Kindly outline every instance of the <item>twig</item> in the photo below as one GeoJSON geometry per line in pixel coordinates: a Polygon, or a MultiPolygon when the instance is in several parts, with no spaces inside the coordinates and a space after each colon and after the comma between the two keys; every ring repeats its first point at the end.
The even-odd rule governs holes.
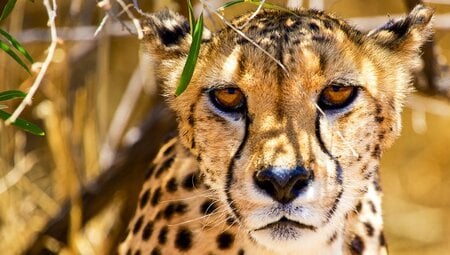
{"type": "Polygon", "coordinates": [[[240,29],[241,29],[248,25],[251,20],[257,15],[262,8],[266,0],[262,0],[255,11],[247,20],[241,27],[240,25],[240,29]]]}
{"type": "Polygon", "coordinates": [[[130,79],[126,89],[116,110],[114,116],[112,120],[106,137],[105,142],[102,146],[100,153],[100,164],[102,169],[109,168],[112,163],[120,143],[120,139],[124,132],[126,128],[129,119],[141,94],[143,87],[142,77],[140,68],[136,68],[133,73],[132,77],[130,79]]]}
{"type": "Polygon", "coordinates": [[[139,20],[136,18],[134,16],[131,11],[130,11],[128,6],[121,0],[116,0],[121,6],[125,12],[126,12],[128,16],[132,21],[136,29],[138,36],[139,39],[143,39],[144,35],[143,36],[143,31],[140,24],[139,20]]]}
{"type": "Polygon", "coordinates": [[[246,35],[246,34],[239,29],[237,28],[227,20],[211,6],[212,5],[205,0],[200,0],[206,7],[207,8],[213,13],[229,27],[233,30],[238,34],[248,41],[260,50],[276,63],[276,64],[280,66],[284,72],[288,75],[288,72],[285,66],[257,43],[246,35]]]}
{"type": "Polygon", "coordinates": [[[0,179],[0,194],[4,193],[5,192],[10,188],[16,185],[22,178],[25,174],[31,170],[36,163],[37,162],[37,158],[34,153],[29,153],[18,162],[17,163],[12,170],[9,171],[6,175],[1,178],[0,179]]]}
{"type": "Polygon", "coordinates": [[[51,5],[49,0],[44,0],[43,3],[46,9],[49,18],[48,21],[48,26],[50,27],[51,35],[51,43],[48,49],[48,53],[46,58],[42,65],[40,70],[26,97],[22,101],[15,111],[14,111],[12,115],[5,123],[9,125],[15,122],[19,115],[20,115],[27,105],[31,105],[33,96],[34,96],[41,84],[43,78],[46,73],[49,66],[54,55],[58,41],[55,22],[57,6],[56,4],[56,0],[53,0],[51,5]]]}
{"type": "Polygon", "coordinates": [[[106,23],[109,18],[109,14],[107,12],[104,17],[94,33],[94,37],[96,37],[101,30],[102,30],[106,23]]]}

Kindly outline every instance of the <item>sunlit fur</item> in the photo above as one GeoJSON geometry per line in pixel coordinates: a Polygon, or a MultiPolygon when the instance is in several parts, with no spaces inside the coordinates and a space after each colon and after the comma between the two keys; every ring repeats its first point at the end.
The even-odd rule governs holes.
{"type": "Polygon", "coordinates": [[[300,10],[291,11],[263,10],[249,21],[250,13],[232,20],[232,24],[237,27],[249,22],[242,30],[254,43],[248,41],[227,26],[203,41],[200,54],[191,83],[183,94],[175,98],[174,93],[192,40],[184,19],[168,11],[152,16],[143,23],[146,37],[142,45],[142,54],[153,61],[156,77],[178,119],[179,135],[164,146],[154,162],[153,170],[144,186],[135,218],[130,222],[130,233],[121,248],[121,253],[168,254],[383,254],[387,252],[383,232],[378,167],[381,153],[391,145],[400,132],[400,115],[403,102],[410,89],[411,72],[418,60],[419,49],[430,33],[431,9],[419,5],[405,18],[388,24],[367,34],[357,31],[340,19],[318,11],[300,10]],[[255,184],[254,172],[270,167],[274,169],[292,169],[301,165],[315,176],[305,189],[291,202],[283,204],[277,202],[255,184]],[[246,97],[246,113],[223,113],[213,105],[207,92],[211,89],[231,87],[239,88],[246,97]],[[318,107],[318,96],[325,87],[334,84],[358,87],[358,93],[353,102],[342,108],[324,111],[318,107]],[[272,224],[283,218],[307,227],[272,224]],[[168,233],[164,242],[158,237],[166,226],[168,233]],[[175,181],[178,185],[175,191],[168,188],[175,181]],[[206,207],[214,209],[210,214],[202,212],[206,207]],[[253,43],[260,45],[266,52],[256,47],[253,43]],[[281,62],[283,67],[276,63],[272,57],[281,62]],[[231,244],[225,242],[231,236],[231,244]],[[150,222],[152,232],[148,235],[150,222]]]}

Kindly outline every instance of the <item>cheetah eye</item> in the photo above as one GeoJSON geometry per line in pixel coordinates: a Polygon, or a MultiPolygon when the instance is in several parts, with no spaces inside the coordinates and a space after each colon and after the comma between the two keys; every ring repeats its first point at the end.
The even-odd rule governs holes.
{"type": "Polygon", "coordinates": [[[330,110],[343,108],[349,105],[355,98],[357,94],[358,88],[354,86],[350,86],[330,85],[323,89],[319,97],[318,104],[321,109],[326,110],[330,110]]]}
{"type": "Polygon", "coordinates": [[[234,113],[235,112],[240,112],[244,109],[245,105],[245,98],[241,90],[237,88],[229,87],[231,88],[214,89],[209,92],[210,98],[214,106],[220,110],[224,112],[234,113]]]}

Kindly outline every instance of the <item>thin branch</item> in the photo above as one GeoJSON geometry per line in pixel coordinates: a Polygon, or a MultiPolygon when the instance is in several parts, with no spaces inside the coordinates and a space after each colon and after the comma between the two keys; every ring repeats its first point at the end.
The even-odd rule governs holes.
{"type": "Polygon", "coordinates": [[[241,29],[248,25],[251,20],[259,13],[263,6],[266,0],[262,0],[255,11],[247,20],[243,25],[238,28],[241,29]]]}
{"type": "Polygon", "coordinates": [[[212,7],[210,3],[209,3],[205,0],[200,0],[209,10],[221,19],[224,23],[238,34],[248,41],[260,50],[276,63],[276,64],[280,66],[284,72],[288,75],[288,72],[285,66],[278,60],[274,57],[257,43],[246,35],[246,34],[232,24],[216,10],[212,7]]]}
{"type": "Polygon", "coordinates": [[[48,49],[48,53],[46,58],[42,65],[40,70],[37,76],[26,97],[25,97],[9,119],[5,122],[7,126],[14,123],[19,116],[23,111],[27,105],[31,105],[33,96],[34,96],[40,86],[44,76],[45,75],[53,57],[57,46],[58,40],[55,22],[57,6],[56,4],[56,0],[53,0],[51,5],[49,0],[44,0],[43,2],[47,12],[49,18],[48,20],[48,24],[50,28],[51,34],[51,43],[48,49]]]}
{"type": "Polygon", "coordinates": [[[144,37],[142,28],[138,19],[136,18],[135,17],[129,9],[129,5],[128,7],[122,0],[116,0],[121,6],[123,10],[127,13],[128,16],[132,21],[136,29],[138,36],[139,39],[143,39],[143,37],[144,37]]]}

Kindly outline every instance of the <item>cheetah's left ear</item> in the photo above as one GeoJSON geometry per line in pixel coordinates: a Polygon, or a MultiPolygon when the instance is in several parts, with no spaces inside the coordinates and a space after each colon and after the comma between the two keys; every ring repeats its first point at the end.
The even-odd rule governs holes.
{"type": "Polygon", "coordinates": [[[374,39],[377,44],[392,50],[402,52],[402,54],[415,55],[423,44],[430,36],[432,32],[431,23],[430,22],[434,12],[432,8],[422,5],[417,5],[407,16],[398,20],[391,20],[383,26],[368,33],[368,36],[374,39]]]}

